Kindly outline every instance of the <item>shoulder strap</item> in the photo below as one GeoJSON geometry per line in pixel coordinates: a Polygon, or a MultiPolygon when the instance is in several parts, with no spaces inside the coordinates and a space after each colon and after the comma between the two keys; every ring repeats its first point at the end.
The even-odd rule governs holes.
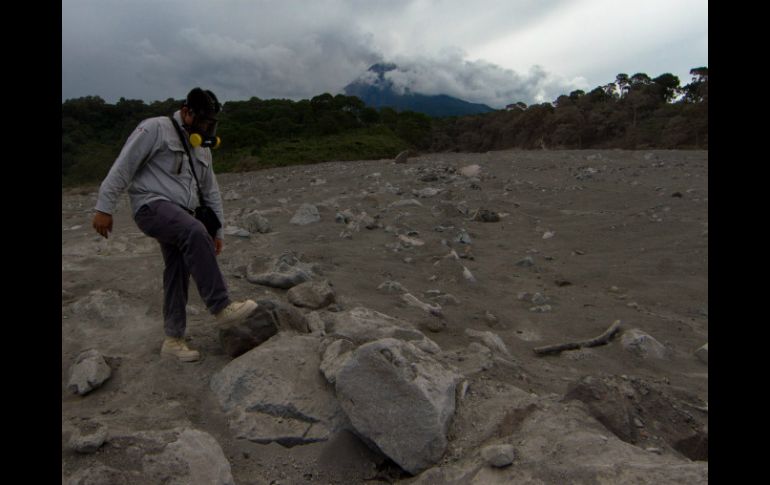
{"type": "MultiPolygon", "coordinates": [[[[188,156],[188,160],[190,165],[193,176],[196,182],[196,186],[197,186],[200,205],[205,205],[205,203],[198,179],[196,174],[192,160],[192,157],[186,142],[181,128],[175,119],[171,116],[169,116],[176,130],[182,144],[188,156]]],[[[181,164],[179,169],[181,172],[181,164]]]]}

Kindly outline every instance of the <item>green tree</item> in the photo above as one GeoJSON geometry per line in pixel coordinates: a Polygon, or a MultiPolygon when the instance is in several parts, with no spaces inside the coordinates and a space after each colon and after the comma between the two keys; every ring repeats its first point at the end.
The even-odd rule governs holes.
{"type": "Polygon", "coordinates": [[[667,103],[672,101],[680,92],[680,81],[678,77],[670,73],[665,73],[651,80],[654,84],[656,93],[662,101],[667,103]]]}

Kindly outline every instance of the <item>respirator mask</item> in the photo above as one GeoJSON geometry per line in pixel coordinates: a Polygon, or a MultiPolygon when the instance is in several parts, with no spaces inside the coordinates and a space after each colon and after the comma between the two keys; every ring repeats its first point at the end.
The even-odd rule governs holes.
{"type": "Polygon", "coordinates": [[[192,147],[217,148],[220,146],[221,140],[216,134],[218,122],[216,116],[221,110],[221,106],[213,92],[199,88],[194,88],[188,95],[184,105],[186,106],[194,118],[191,126],[186,127],[190,133],[189,140],[192,147]]]}
{"type": "Polygon", "coordinates": [[[200,146],[206,148],[218,148],[222,140],[216,135],[216,131],[218,122],[215,118],[204,117],[196,114],[191,129],[191,134],[189,138],[191,146],[196,147],[200,146]]]}

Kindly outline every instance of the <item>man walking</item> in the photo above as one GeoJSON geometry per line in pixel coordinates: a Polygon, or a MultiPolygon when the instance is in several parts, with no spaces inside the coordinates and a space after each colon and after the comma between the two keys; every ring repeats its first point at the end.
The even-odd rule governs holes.
{"type": "Polygon", "coordinates": [[[194,279],[201,297],[218,322],[224,324],[246,317],[258,306],[254,301],[232,302],[216,258],[223,249],[223,232],[220,226],[212,236],[194,214],[194,209],[203,203],[198,194],[202,194],[206,205],[212,208],[221,224],[224,220],[221,198],[214,171],[210,147],[219,143],[216,135],[217,115],[222,108],[212,91],[193,88],[180,108],[171,117],[154,117],[142,121],[130,136],[100,187],[93,222],[94,229],[106,239],[113,228],[112,213],[121,193],[127,189],[135,222],[142,232],[159,242],[165,264],[163,279],[164,291],[163,309],[165,338],[160,353],[175,357],[184,362],[198,361],[200,352],[189,348],[184,340],[190,275],[194,279]]]}

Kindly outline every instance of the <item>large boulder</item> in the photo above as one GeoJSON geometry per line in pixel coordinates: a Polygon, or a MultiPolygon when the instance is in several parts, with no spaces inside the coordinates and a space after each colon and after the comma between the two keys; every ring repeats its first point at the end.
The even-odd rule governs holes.
{"type": "Polygon", "coordinates": [[[235,359],[212,377],[210,386],[228,417],[231,430],[238,437],[265,444],[275,442],[287,447],[327,440],[332,432],[338,429],[344,421],[344,414],[334,398],[333,391],[319,371],[320,362],[320,340],[316,337],[279,333],[268,341],[235,359]]]}
{"type": "Polygon", "coordinates": [[[339,402],[357,433],[409,473],[416,474],[433,465],[440,460],[447,446],[446,435],[450,420],[455,410],[455,388],[460,377],[411,343],[391,338],[385,338],[358,347],[336,374],[335,388],[339,402]]]}

